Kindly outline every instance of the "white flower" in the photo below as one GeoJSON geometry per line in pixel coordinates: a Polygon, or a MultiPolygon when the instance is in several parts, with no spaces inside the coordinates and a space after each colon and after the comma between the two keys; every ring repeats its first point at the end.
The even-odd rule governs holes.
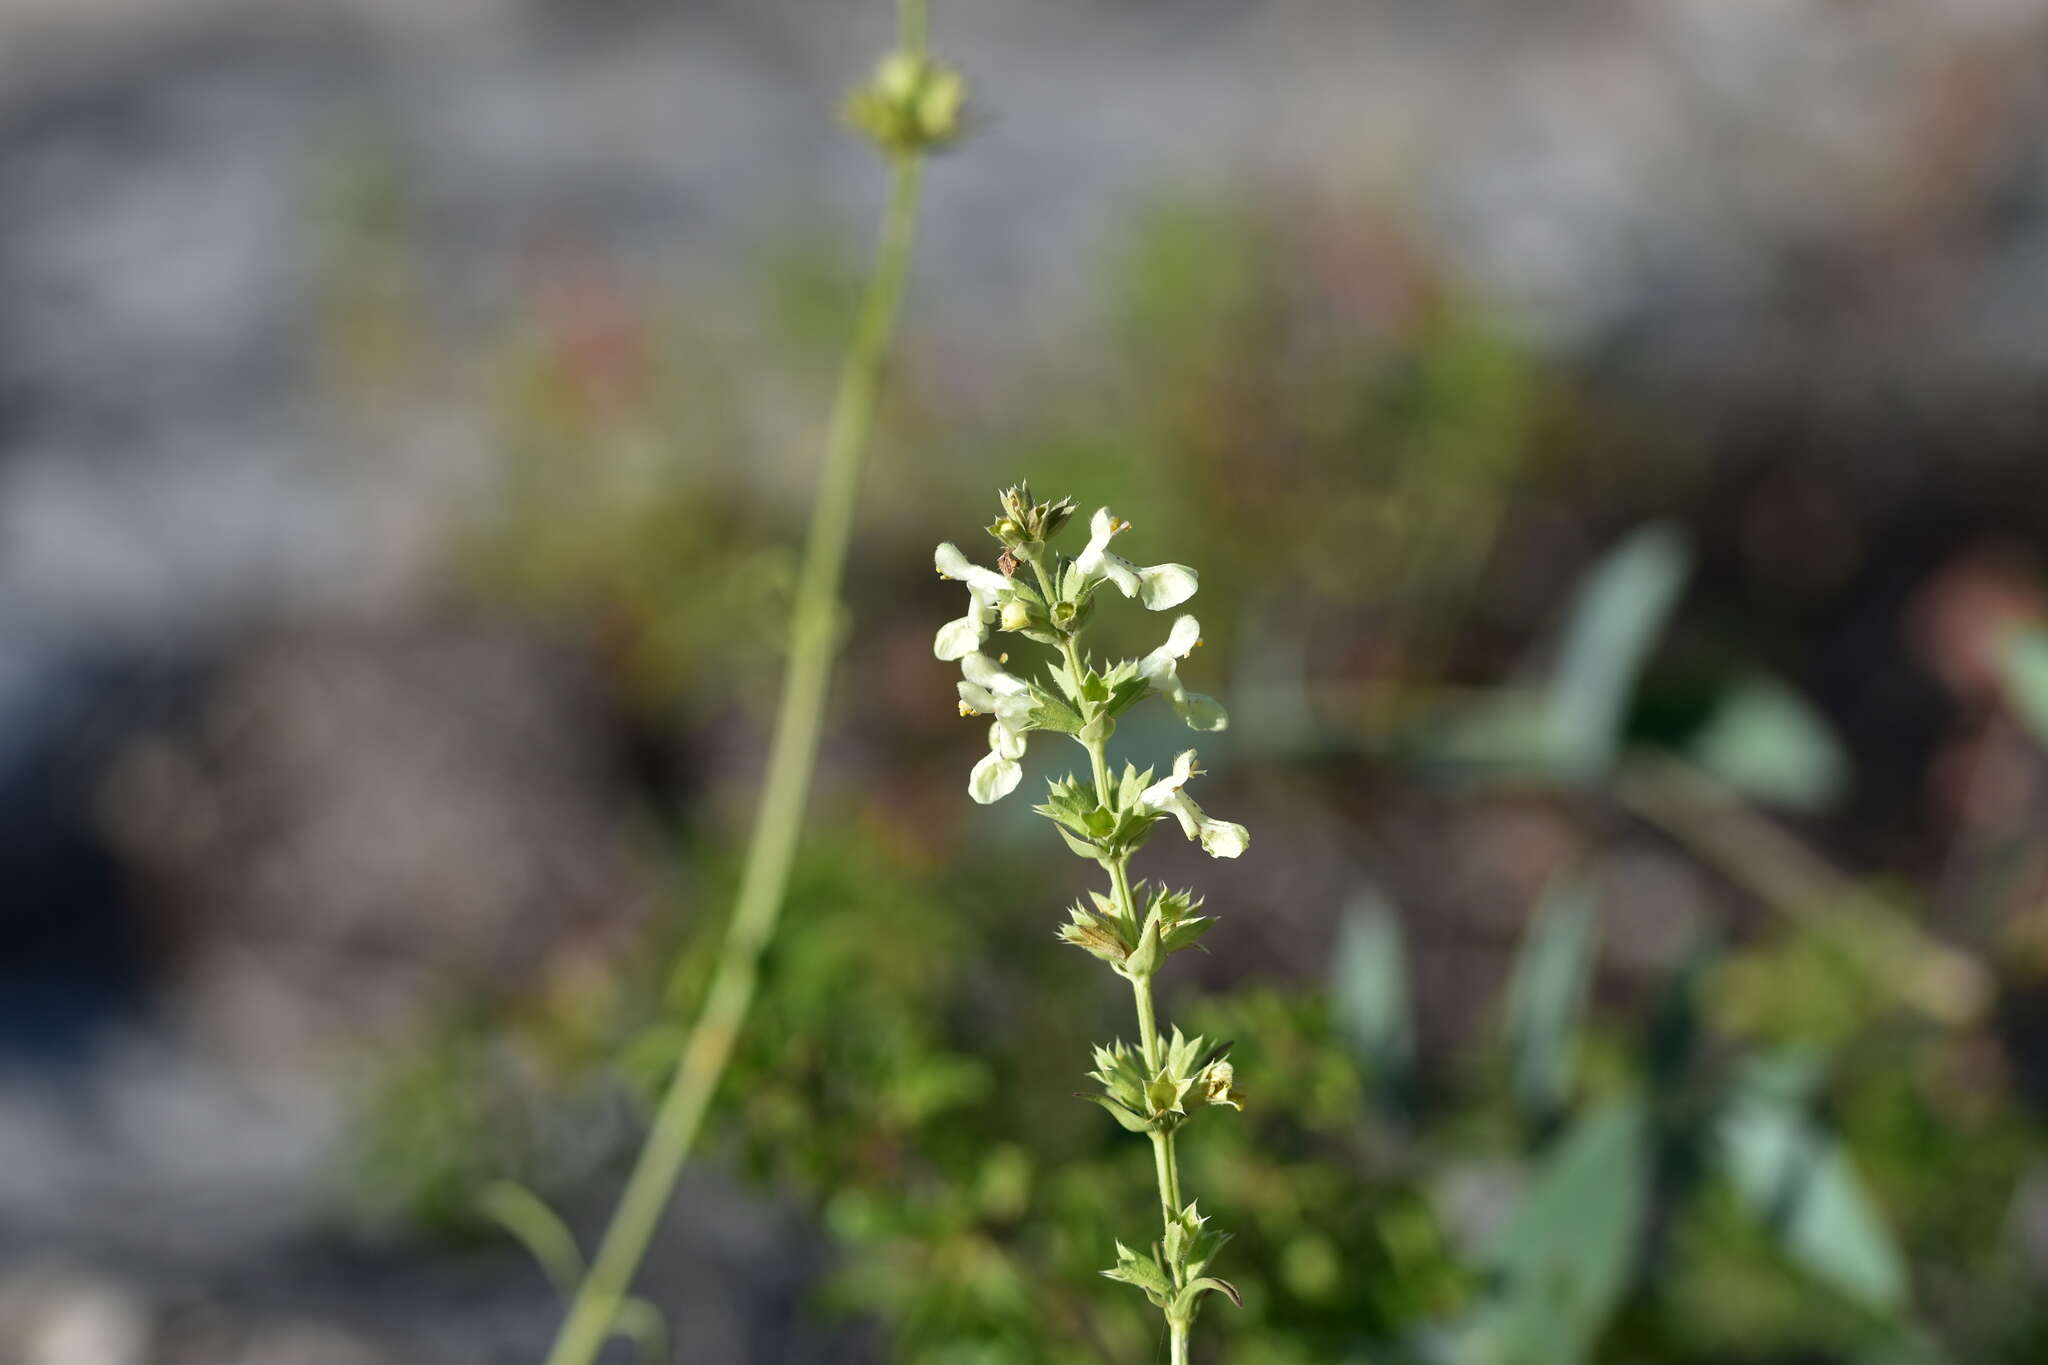
{"type": "Polygon", "coordinates": [[[999,719],[989,729],[990,752],[976,763],[970,774],[969,791],[973,800],[980,804],[989,804],[1011,793],[1020,782],[1022,773],[1020,761],[1026,751],[1026,735],[1011,730],[999,719]]]}
{"type": "Polygon", "coordinates": [[[1194,569],[1178,563],[1139,567],[1107,550],[1111,538],[1129,527],[1129,523],[1116,517],[1106,507],[1098,509],[1091,520],[1091,538],[1074,563],[1086,582],[1108,579],[1127,597],[1138,597],[1147,609],[1158,611],[1177,606],[1195,595],[1199,581],[1194,569]]]}
{"type": "Polygon", "coordinates": [[[1201,771],[1195,767],[1196,750],[1187,750],[1177,756],[1172,774],[1148,787],[1139,796],[1138,803],[1141,808],[1175,816],[1187,838],[1199,840],[1204,850],[1213,856],[1235,858],[1244,852],[1249,842],[1248,832],[1242,825],[1210,819],[1183,789],[1188,780],[1201,771]]]}
{"type": "Polygon", "coordinates": [[[1029,717],[1037,702],[1027,681],[1005,672],[998,662],[979,652],[971,652],[961,660],[963,679],[957,686],[963,714],[994,715],[1014,731],[1021,732],[1029,728],[1029,717]]]}
{"type": "Polygon", "coordinates": [[[1155,690],[1165,695],[1175,711],[1189,728],[1204,731],[1219,731],[1227,727],[1228,719],[1223,707],[1211,697],[1186,690],[1177,677],[1177,664],[1201,644],[1199,623],[1192,615],[1184,615],[1175,620],[1166,643],[1137,661],[1138,672],[1150,682],[1155,690]]]}
{"type": "Polygon", "coordinates": [[[964,582],[970,594],[969,610],[965,616],[947,623],[938,631],[933,651],[940,660],[956,660],[976,651],[989,634],[991,624],[997,619],[1004,601],[1012,593],[1009,581],[1000,573],[972,563],[953,543],[941,543],[935,550],[934,562],[939,576],[964,582]]]}

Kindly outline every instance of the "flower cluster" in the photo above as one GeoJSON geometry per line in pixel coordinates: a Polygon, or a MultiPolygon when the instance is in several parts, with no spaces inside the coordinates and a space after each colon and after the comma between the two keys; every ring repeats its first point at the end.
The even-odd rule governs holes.
{"type": "MultiPolygon", "coordinates": [[[[1162,695],[1191,730],[1218,731],[1227,727],[1227,714],[1213,698],[1187,690],[1178,677],[1178,665],[1202,644],[1199,620],[1186,614],[1174,620],[1165,642],[1145,656],[1106,667],[1053,668],[1048,686],[1005,671],[1006,655],[992,657],[983,650],[991,636],[1002,631],[1070,650],[1091,615],[1098,590],[1106,583],[1155,611],[1169,610],[1194,596],[1199,581],[1193,568],[1173,563],[1140,567],[1107,550],[1111,539],[1130,525],[1104,508],[1094,513],[1088,545],[1072,560],[1050,554],[1044,543],[1072,517],[1072,501],[1032,505],[1027,484],[1003,494],[1005,515],[988,529],[1004,544],[999,571],[975,564],[951,542],[938,545],[933,561],[940,576],[963,583],[969,595],[967,614],[940,627],[933,646],[936,657],[962,665],[958,692],[961,715],[990,715],[989,753],[970,773],[970,795],[984,805],[1011,793],[1019,783],[1027,733],[1044,729],[1078,737],[1092,724],[1105,739],[1119,716],[1152,694],[1162,695]],[[1034,571],[1035,585],[1019,572],[1027,565],[1034,571]]],[[[1177,758],[1171,777],[1143,785],[1135,804],[1155,816],[1171,815],[1212,854],[1235,858],[1245,847],[1243,827],[1207,820],[1182,788],[1198,770],[1193,749],[1177,758]]]]}
{"type": "Polygon", "coordinates": [[[967,86],[958,72],[926,54],[900,50],[883,57],[869,83],[847,96],[844,112],[848,121],[889,154],[903,154],[934,150],[952,142],[961,131],[967,86]]]}
{"type": "Polygon", "coordinates": [[[1211,1289],[1236,1299],[1236,1290],[1202,1271],[1226,1236],[1206,1230],[1193,1202],[1181,1205],[1173,1143],[1176,1131],[1204,1106],[1242,1107],[1225,1044],[1212,1047],[1175,1029],[1162,1039],[1154,1015],[1150,982],[1166,956],[1195,944],[1214,922],[1191,891],[1151,890],[1129,878],[1129,862],[1157,825],[1169,820],[1213,857],[1237,858],[1250,844],[1244,826],[1209,816],[1187,790],[1201,771],[1193,748],[1180,753],[1164,776],[1128,763],[1112,774],[1106,749],[1119,717],[1151,696],[1161,697],[1189,729],[1215,733],[1229,723],[1220,703],[1185,686],[1179,668],[1203,642],[1195,616],[1177,615],[1160,645],[1138,659],[1098,662],[1079,643],[1099,604],[1119,594],[1159,613],[1188,602],[1200,584],[1195,569],[1175,562],[1141,566],[1113,552],[1110,545],[1131,525],[1104,507],[1091,517],[1086,545],[1069,558],[1049,546],[1077,511],[1071,498],[1040,503],[1022,483],[1000,494],[1001,514],[986,530],[1002,546],[994,568],[975,563],[951,542],[938,545],[933,562],[941,576],[965,585],[966,613],[939,628],[935,656],[961,666],[957,692],[962,716],[989,717],[988,753],[973,766],[967,787],[975,802],[991,804],[1018,788],[1029,735],[1047,731],[1073,738],[1089,754],[1091,775],[1054,779],[1037,811],[1050,819],[1071,851],[1108,871],[1112,886],[1073,906],[1057,935],[1104,962],[1131,983],[1138,1008],[1140,1043],[1134,1048],[1120,1041],[1095,1049],[1094,1100],[1126,1130],[1147,1135],[1158,1149],[1164,1229],[1147,1256],[1117,1244],[1117,1265],[1104,1274],[1137,1286],[1165,1313],[1179,1362],[1199,1298],[1211,1289]],[[1042,671],[1013,671],[1001,634],[1057,650],[1042,671]]]}
{"type": "Polygon", "coordinates": [[[1231,1044],[1227,1042],[1205,1051],[1203,1037],[1187,1038],[1176,1027],[1156,1067],[1121,1042],[1094,1049],[1095,1070],[1088,1074],[1101,1085],[1103,1093],[1086,1097],[1106,1109],[1127,1131],[1138,1132],[1175,1128],[1189,1117],[1189,1105],[1221,1105],[1242,1111],[1243,1095],[1232,1088],[1235,1073],[1227,1059],[1231,1044]]]}

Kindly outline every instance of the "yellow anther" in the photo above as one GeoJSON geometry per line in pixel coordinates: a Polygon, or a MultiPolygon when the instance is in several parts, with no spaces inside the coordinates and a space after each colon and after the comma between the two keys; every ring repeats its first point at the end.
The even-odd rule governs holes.
{"type": "Polygon", "coordinates": [[[960,716],[965,717],[970,717],[979,713],[963,699],[958,704],[958,711],[960,716]]]}

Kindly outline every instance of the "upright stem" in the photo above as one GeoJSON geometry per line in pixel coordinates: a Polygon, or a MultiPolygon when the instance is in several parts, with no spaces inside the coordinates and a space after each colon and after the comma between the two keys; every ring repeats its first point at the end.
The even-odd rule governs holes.
{"type": "MultiPolygon", "coordinates": [[[[704,1004],[587,1275],[577,1289],[546,1365],[590,1365],[607,1338],[688,1156],[756,995],[761,955],[774,934],[783,904],[809,793],[829,686],[841,579],[850,535],[861,463],[869,440],[881,376],[899,312],[920,199],[922,158],[912,150],[891,156],[888,203],[872,274],[832,409],[817,502],[814,506],[792,611],[789,661],[751,837],[730,921],[704,1004]]],[[[902,0],[903,43],[909,52],[923,51],[924,0],[902,0]]]]}
{"type": "MultiPolygon", "coordinates": [[[[1174,1133],[1169,1129],[1154,1129],[1150,1134],[1155,1156],[1155,1166],[1162,1217],[1162,1228],[1173,1223],[1182,1207],[1174,1133]]],[[[1150,976],[1132,977],[1133,996],[1138,1020],[1141,1049],[1148,1077],[1164,1064],[1150,976]]],[[[1114,904],[1127,922],[1137,924],[1137,913],[1128,871],[1128,857],[1120,857],[1107,862],[1112,882],[1114,904]]],[[[1187,1324],[1169,1315],[1168,1322],[1174,1361],[1185,1365],[1187,1346],[1187,1324]]],[[[1099,742],[1087,746],[1100,767],[1104,745],[1099,742]]]]}
{"type": "MultiPolygon", "coordinates": [[[[1141,1051],[1148,1070],[1155,1071],[1162,1064],[1150,978],[1139,978],[1132,981],[1139,1026],[1141,1051]]],[[[1117,899],[1121,902],[1124,898],[1120,893],[1117,899]]]]}

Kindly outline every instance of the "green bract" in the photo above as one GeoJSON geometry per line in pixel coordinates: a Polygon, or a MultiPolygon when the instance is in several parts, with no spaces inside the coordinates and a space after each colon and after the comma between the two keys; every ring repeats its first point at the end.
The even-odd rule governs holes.
{"type": "Polygon", "coordinates": [[[1168,955],[1194,945],[1213,923],[1192,891],[1153,890],[1131,882],[1128,862],[1159,824],[1169,819],[1212,856],[1238,858],[1250,844],[1245,827],[1208,816],[1185,789],[1200,773],[1195,750],[1180,752],[1163,778],[1128,763],[1113,777],[1106,751],[1120,716],[1155,694],[1191,729],[1214,733],[1228,724],[1221,704],[1182,685],[1178,668],[1202,642],[1200,624],[1192,614],[1176,617],[1163,643],[1137,660],[1093,661],[1079,647],[1103,585],[1153,611],[1166,611],[1187,601],[1199,587],[1196,570],[1177,563],[1137,566],[1107,548],[1130,525],[1104,507],[1093,515],[1086,547],[1069,559],[1048,546],[1077,510],[1071,498],[1041,503],[1023,483],[1000,494],[1001,513],[987,532],[1003,546],[995,569],[976,564],[952,543],[939,544],[933,561],[940,575],[967,586],[968,613],[939,629],[933,653],[962,667],[958,691],[961,714],[990,717],[989,750],[969,774],[969,793],[980,804],[999,800],[1019,786],[1028,733],[1042,729],[1070,736],[1090,755],[1090,774],[1050,780],[1046,800],[1033,809],[1050,819],[1070,851],[1103,867],[1112,885],[1072,907],[1057,936],[1098,958],[1131,983],[1137,1008],[1140,1044],[1134,1048],[1120,1041],[1095,1049],[1092,1100],[1129,1132],[1146,1134],[1155,1147],[1163,1232],[1146,1255],[1119,1244],[1108,1277],[1137,1286],[1166,1315],[1174,1365],[1186,1365],[1188,1334],[1202,1296],[1213,1289],[1236,1301],[1235,1288],[1203,1273],[1225,1235],[1207,1231],[1192,1202],[1182,1206],[1174,1133],[1204,1106],[1242,1107],[1226,1043],[1213,1046],[1175,1030],[1162,1040],[1153,1008],[1151,979],[1168,955]],[[1010,654],[990,651],[990,636],[1010,634],[1057,650],[1041,670],[1012,671],[1010,654]]]}

